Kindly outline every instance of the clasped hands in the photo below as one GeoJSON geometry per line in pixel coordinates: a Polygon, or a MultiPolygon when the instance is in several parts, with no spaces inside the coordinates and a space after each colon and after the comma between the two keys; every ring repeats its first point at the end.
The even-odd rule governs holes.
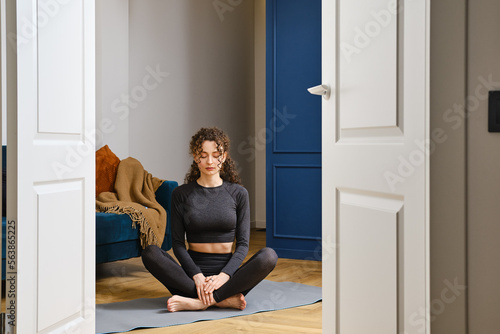
{"type": "Polygon", "coordinates": [[[194,275],[193,278],[196,286],[198,297],[205,305],[211,305],[216,303],[216,302],[213,296],[213,292],[218,289],[228,281],[230,277],[227,273],[222,272],[217,275],[209,276],[206,277],[201,273],[194,275]]]}

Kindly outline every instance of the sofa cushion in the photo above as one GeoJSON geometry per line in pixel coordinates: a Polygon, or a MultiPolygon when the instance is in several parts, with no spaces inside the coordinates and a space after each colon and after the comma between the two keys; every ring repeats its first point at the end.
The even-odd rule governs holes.
{"type": "Polygon", "coordinates": [[[107,144],[96,152],[96,197],[102,192],[113,192],[118,167],[120,160],[110,149],[107,144]]]}
{"type": "Polygon", "coordinates": [[[165,233],[165,237],[161,248],[165,250],[169,250],[172,246],[171,233],[170,221],[171,203],[171,198],[172,192],[178,185],[178,183],[174,181],[164,181],[161,186],[157,190],[155,194],[157,202],[163,206],[167,212],[167,224],[165,233]]]}
{"type": "Polygon", "coordinates": [[[141,253],[142,249],[140,245],[140,241],[138,240],[132,240],[116,243],[110,244],[96,245],[96,264],[98,264],[107,262],[127,259],[139,256],[141,253]]]}
{"type": "Polygon", "coordinates": [[[120,215],[111,213],[106,213],[96,212],[96,220],[97,224],[96,228],[98,233],[96,233],[96,245],[100,245],[130,240],[139,240],[139,228],[131,228],[132,224],[132,221],[128,215],[124,214],[120,215]]]}

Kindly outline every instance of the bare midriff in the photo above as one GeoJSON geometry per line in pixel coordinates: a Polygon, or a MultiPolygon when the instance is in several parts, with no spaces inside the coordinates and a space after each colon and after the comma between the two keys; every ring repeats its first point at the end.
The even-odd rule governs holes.
{"type": "Polygon", "coordinates": [[[233,242],[228,242],[226,243],[189,243],[189,249],[196,252],[207,253],[225,254],[233,252],[232,251],[233,242]]]}

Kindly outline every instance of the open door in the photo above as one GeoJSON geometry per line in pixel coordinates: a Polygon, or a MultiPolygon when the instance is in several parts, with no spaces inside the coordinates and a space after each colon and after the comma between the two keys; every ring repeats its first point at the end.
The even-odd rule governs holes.
{"type": "Polygon", "coordinates": [[[95,149],[94,145],[95,113],[95,12],[93,0],[52,1],[36,0],[8,0],[7,5],[7,35],[9,51],[8,62],[8,83],[16,98],[8,100],[8,185],[16,196],[8,202],[8,231],[17,237],[17,248],[10,253],[7,268],[8,295],[7,332],[30,333],[64,332],[71,333],[93,333],[95,329],[95,175],[95,149]]]}
{"type": "Polygon", "coordinates": [[[267,126],[270,136],[266,143],[266,226],[266,245],[274,249],[280,257],[300,259],[321,260],[320,244],[322,219],[321,212],[321,100],[309,94],[305,89],[321,80],[321,0],[267,0],[266,5],[266,54],[266,76],[267,126]]]}
{"type": "Polygon", "coordinates": [[[428,141],[428,99],[429,1],[343,0],[323,0],[323,84],[330,87],[332,93],[323,100],[323,289],[323,333],[350,334],[429,333],[428,308],[429,304],[428,269],[428,141]]]}

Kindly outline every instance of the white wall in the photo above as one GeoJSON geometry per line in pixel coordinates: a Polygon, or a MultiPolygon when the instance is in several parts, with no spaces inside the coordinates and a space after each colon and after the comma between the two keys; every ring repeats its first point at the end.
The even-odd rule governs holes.
{"type": "Polygon", "coordinates": [[[251,138],[254,128],[253,2],[245,2],[222,14],[222,21],[211,0],[130,0],[130,77],[129,86],[131,93],[140,85],[151,70],[162,72],[157,88],[147,91],[147,97],[137,102],[137,107],[130,112],[129,135],[130,155],[138,158],[149,171],[157,176],[182,182],[192,160],[188,153],[188,145],[191,137],[200,127],[218,126],[228,133],[232,141],[232,155],[240,165],[242,179],[248,190],[253,192],[254,175],[254,161],[247,162],[238,151],[238,146],[251,138]]]}
{"type": "Polygon", "coordinates": [[[468,77],[469,114],[468,125],[468,228],[469,326],[469,334],[500,333],[500,290],[499,286],[500,268],[500,178],[498,173],[500,169],[500,133],[491,133],[487,132],[488,103],[485,94],[487,90],[500,90],[500,22],[498,18],[500,11],[500,2],[495,0],[469,0],[468,77]]]}
{"type": "Polygon", "coordinates": [[[128,130],[129,118],[127,117],[128,107],[126,103],[122,101],[128,92],[129,45],[128,41],[129,11],[128,0],[96,0],[96,150],[107,144],[121,160],[129,156],[129,149],[128,130]]]}

